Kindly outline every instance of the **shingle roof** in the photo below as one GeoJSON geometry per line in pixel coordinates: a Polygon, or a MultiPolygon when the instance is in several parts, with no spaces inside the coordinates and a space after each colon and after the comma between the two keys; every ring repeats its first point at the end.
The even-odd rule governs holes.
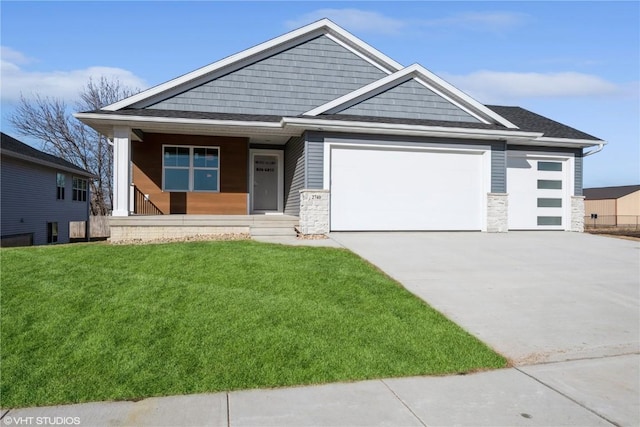
{"type": "Polygon", "coordinates": [[[402,124],[428,126],[465,128],[499,130],[507,130],[518,131],[521,129],[510,129],[500,125],[469,122],[462,122],[435,120],[415,119],[368,116],[341,114],[323,114],[318,116],[306,116],[302,115],[297,117],[303,117],[307,119],[323,119],[341,121],[354,121],[376,123],[402,124]]]}
{"type": "Polygon", "coordinates": [[[92,174],[85,170],[63,159],[41,151],[34,148],[2,132],[0,135],[0,147],[3,151],[17,154],[23,157],[27,157],[37,162],[44,162],[60,166],[61,167],[75,171],[80,174],[87,176],[92,176],[92,174]]]}
{"type": "MultiPolygon", "coordinates": [[[[427,120],[336,114],[324,114],[317,116],[296,116],[310,119],[321,119],[341,121],[357,121],[375,123],[387,123],[447,127],[509,131],[519,131],[542,132],[544,137],[601,141],[598,138],[520,107],[487,105],[490,109],[516,125],[519,129],[512,129],[496,124],[491,124],[434,120],[427,120]]],[[[203,112],[168,110],[150,109],[123,109],[116,111],[97,110],[86,112],[106,116],[113,115],[174,118],[233,121],[279,122],[283,116],[275,115],[241,114],[216,112],[203,112]]]]}
{"type": "Polygon", "coordinates": [[[543,132],[545,137],[592,140],[599,141],[600,139],[591,135],[527,110],[520,107],[487,105],[487,107],[519,127],[521,130],[543,132]]]}
{"type": "Polygon", "coordinates": [[[583,194],[586,200],[618,199],[619,198],[640,190],[640,185],[629,185],[627,186],[617,186],[607,187],[593,188],[583,189],[583,194]]]}
{"type": "Polygon", "coordinates": [[[233,113],[203,112],[169,110],[151,109],[124,109],[115,111],[97,110],[87,112],[92,113],[111,115],[128,115],[146,117],[184,118],[217,120],[244,121],[279,122],[283,116],[273,115],[241,114],[233,113]]]}

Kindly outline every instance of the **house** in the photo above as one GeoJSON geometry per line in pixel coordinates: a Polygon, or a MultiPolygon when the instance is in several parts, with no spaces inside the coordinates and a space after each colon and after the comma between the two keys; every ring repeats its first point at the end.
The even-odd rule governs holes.
{"type": "Polygon", "coordinates": [[[321,234],[333,231],[387,230],[473,230],[495,232],[511,230],[583,230],[584,209],[582,191],[583,157],[601,149],[605,141],[519,107],[483,105],[418,64],[405,67],[325,18],[98,110],[75,114],[77,118],[113,140],[115,160],[112,240],[117,227],[152,226],[152,219],[140,217],[131,199],[143,198],[162,214],[183,214],[170,223],[177,226],[194,215],[234,215],[279,214],[299,218],[299,228],[303,234],[321,234]]]}
{"type": "Polygon", "coordinates": [[[90,196],[88,181],[94,177],[89,172],[65,160],[38,150],[8,135],[1,133],[0,148],[0,199],[1,219],[0,238],[1,246],[15,246],[69,243],[69,222],[82,221],[88,224],[90,196]]]}
{"type": "Polygon", "coordinates": [[[618,226],[638,226],[640,223],[640,185],[629,185],[625,186],[604,187],[584,189],[585,202],[585,220],[587,224],[618,226]]]}

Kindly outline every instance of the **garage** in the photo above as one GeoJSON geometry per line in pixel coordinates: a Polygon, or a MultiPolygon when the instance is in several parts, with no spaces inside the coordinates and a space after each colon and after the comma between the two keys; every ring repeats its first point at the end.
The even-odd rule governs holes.
{"type": "Polygon", "coordinates": [[[568,229],[570,200],[568,196],[572,184],[569,179],[569,158],[551,157],[543,157],[514,152],[509,152],[507,159],[507,191],[509,195],[508,221],[510,230],[537,230],[541,229],[556,230],[563,230],[568,229]]]}
{"type": "Polygon", "coordinates": [[[403,147],[331,146],[330,227],[332,231],[445,230],[482,230],[484,221],[485,185],[488,179],[483,172],[485,150],[437,149],[420,149],[403,147]]]}

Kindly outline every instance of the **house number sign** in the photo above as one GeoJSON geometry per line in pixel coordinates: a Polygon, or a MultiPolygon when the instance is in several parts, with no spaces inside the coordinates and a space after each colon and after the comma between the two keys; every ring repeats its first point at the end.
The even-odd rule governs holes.
{"type": "Polygon", "coordinates": [[[255,171],[258,172],[275,172],[275,167],[276,161],[270,160],[258,160],[254,163],[261,166],[256,166],[255,171]]]}

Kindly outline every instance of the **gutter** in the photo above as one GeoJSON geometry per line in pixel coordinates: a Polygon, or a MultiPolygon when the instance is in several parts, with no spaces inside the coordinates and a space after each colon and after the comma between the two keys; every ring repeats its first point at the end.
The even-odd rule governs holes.
{"type": "Polygon", "coordinates": [[[605,142],[601,142],[603,143],[599,143],[597,148],[587,152],[583,154],[583,157],[586,157],[599,152],[604,148],[605,142]]]}

